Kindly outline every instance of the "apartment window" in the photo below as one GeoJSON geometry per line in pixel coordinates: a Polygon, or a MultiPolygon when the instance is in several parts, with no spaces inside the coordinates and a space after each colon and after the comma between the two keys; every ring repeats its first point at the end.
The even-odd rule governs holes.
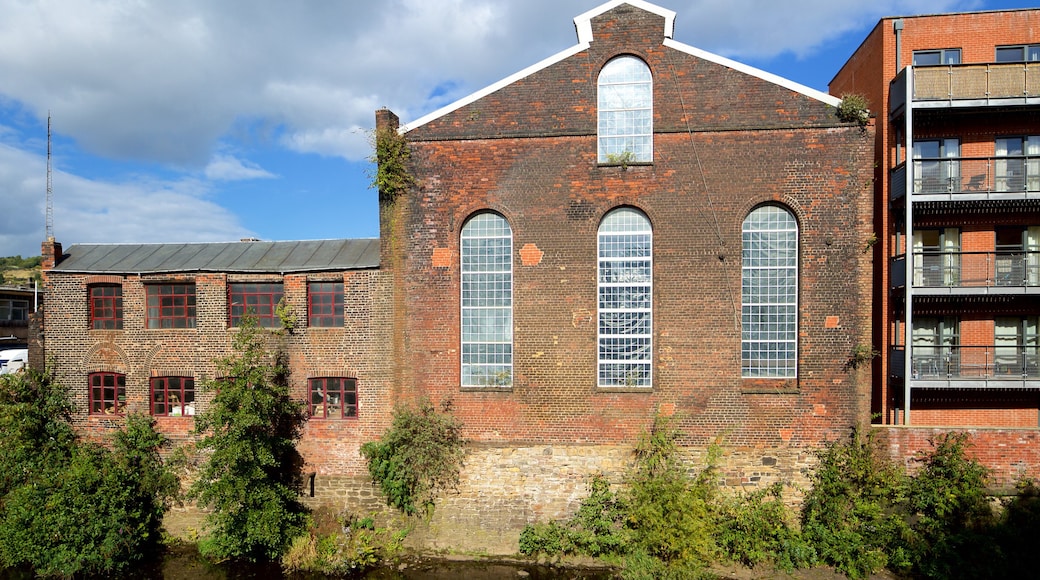
{"type": "Polygon", "coordinates": [[[1040,286],[1040,226],[1004,226],[995,228],[995,245],[996,255],[994,267],[995,286],[1040,286]]]}
{"type": "Polygon", "coordinates": [[[644,214],[632,208],[619,208],[607,214],[600,225],[598,235],[598,383],[599,387],[652,387],[652,230],[650,222],[644,214]]]}
{"type": "Polygon", "coordinates": [[[797,376],[798,255],[798,226],[793,214],[785,208],[768,204],[753,210],[742,223],[742,376],[748,378],[793,378],[797,376]]]}
{"type": "Polygon", "coordinates": [[[1040,45],[1021,45],[998,47],[996,49],[996,62],[1029,62],[1040,61],[1040,45]]]}
{"type": "Polygon", "coordinates": [[[652,143],[652,78],[649,67],[641,59],[631,56],[620,56],[609,61],[600,72],[598,79],[598,163],[649,162],[653,160],[652,143]]]}
{"type": "Polygon", "coordinates": [[[153,416],[191,416],[195,414],[195,392],[194,379],[190,377],[153,377],[150,382],[150,390],[151,412],[153,416]]]}
{"type": "Polygon", "coordinates": [[[922,50],[913,52],[913,66],[953,65],[961,63],[961,49],[938,49],[936,50],[922,50]]]}
{"type": "Polygon", "coordinates": [[[90,414],[115,415],[125,413],[126,402],[125,383],[125,375],[121,373],[107,372],[96,372],[88,375],[89,389],[88,393],[90,414]]]}
{"type": "Polygon", "coordinates": [[[508,222],[498,214],[481,213],[469,220],[462,229],[460,242],[461,278],[461,385],[466,386],[512,386],[512,233],[508,222]]]}
{"type": "Polygon", "coordinates": [[[1007,137],[995,139],[995,153],[997,158],[995,164],[995,189],[1000,192],[1040,191],[1040,136],[1027,136],[1023,137],[1007,137]]]}
{"type": "Polygon", "coordinates": [[[342,327],[344,323],[344,288],[342,282],[309,282],[308,287],[308,324],[312,327],[342,327]]]}
{"type": "Polygon", "coordinates": [[[1027,316],[1025,317],[999,317],[995,319],[994,351],[995,373],[998,379],[1006,375],[1038,376],[1040,372],[1040,323],[1037,316],[1027,316]]]}
{"type": "Polygon", "coordinates": [[[194,284],[151,284],[146,287],[146,329],[195,328],[196,322],[196,289],[194,284]]]}
{"type": "MultiPolygon", "coordinates": [[[[933,229],[915,230],[913,234],[914,287],[939,287],[960,285],[962,278],[962,256],[960,244],[960,230],[956,228],[933,229]]],[[[968,278],[987,275],[986,274],[969,269],[968,278]]]]}
{"type": "Polygon", "coordinates": [[[357,417],[357,396],[356,379],[350,378],[324,377],[309,379],[309,413],[312,418],[323,419],[344,419],[357,417]]]}
{"type": "Polygon", "coordinates": [[[281,323],[276,311],[278,303],[283,299],[283,283],[233,283],[229,285],[229,326],[234,327],[240,326],[243,318],[247,313],[256,318],[259,326],[265,328],[278,328],[281,323]]]}
{"type": "Polygon", "coordinates": [[[922,193],[927,194],[956,192],[961,190],[960,178],[959,139],[940,139],[938,140],[914,140],[912,154],[914,166],[914,193],[922,193]]]}
{"type": "Polygon", "coordinates": [[[0,321],[24,321],[28,319],[29,305],[29,300],[9,299],[0,298],[0,321]]]}
{"type": "Polygon", "coordinates": [[[924,379],[945,378],[959,375],[960,362],[958,346],[959,342],[959,320],[954,317],[918,317],[913,320],[912,340],[913,344],[911,366],[914,379],[924,379]]]}
{"type": "Polygon", "coordinates": [[[97,285],[90,287],[90,323],[92,329],[123,329],[122,285],[97,285]]]}

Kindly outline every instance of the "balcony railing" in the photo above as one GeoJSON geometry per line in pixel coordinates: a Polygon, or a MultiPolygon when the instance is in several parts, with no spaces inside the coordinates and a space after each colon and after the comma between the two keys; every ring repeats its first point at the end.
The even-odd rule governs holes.
{"type": "MultiPolygon", "coordinates": [[[[1040,251],[999,250],[991,252],[948,252],[926,251],[914,252],[913,283],[914,288],[980,288],[1003,287],[1040,287],[1040,251]]],[[[905,255],[893,259],[892,286],[897,288],[895,268],[903,267],[905,255]]],[[[903,281],[905,277],[899,275],[898,280],[903,281]]]]}
{"type": "MultiPolygon", "coordinates": [[[[979,101],[983,102],[1040,96],[1040,63],[991,63],[987,64],[969,64],[913,67],[913,77],[912,98],[915,102],[924,101],[979,101]]],[[[902,71],[892,82],[890,90],[890,112],[894,112],[905,105],[905,87],[908,67],[902,71]]]]}
{"type": "MultiPolygon", "coordinates": [[[[990,381],[1035,379],[1040,378],[1040,347],[1034,344],[1028,345],[950,346],[935,347],[931,346],[922,347],[918,346],[913,347],[911,355],[911,379],[917,381],[939,380],[943,381],[958,380],[972,381],[981,379],[990,381]]],[[[903,368],[897,369],[893,367],[893,375],[903,376],[903,368]]]]}
{"type": "MultiPolygon", "coordinates": [[[[966,157],[912,160],[914,177],[911,190],[912,195],[956,199],[959,195],[965,199],[981,197],[992,198],[1019,196],[1028,192],[1040,193],[1040,156],[1002,156],[998,157],[966,157]]],[[[904,195],[906,184],[906,163],[893,169],[891,179],[891,197],[896,200],[904,195]]]]}

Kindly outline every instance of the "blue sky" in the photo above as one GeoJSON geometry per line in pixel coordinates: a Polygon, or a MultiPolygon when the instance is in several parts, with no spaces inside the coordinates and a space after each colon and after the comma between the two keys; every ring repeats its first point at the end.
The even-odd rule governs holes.
{"type": "MultiPolygon", "coordinates": [[[[0,255],[37,255],[45,232],[46,127],[48,112],[52,115],[54,234],[67,247],[76,243],[227,241],[249,236],[270,240],[377,237],[376,193],[369,188],[368,137],[377,107],[388,106],[406,123],[576,44],[573,18],[601,4],[596,0],[397,0],[303,1],[115,0],[0,0],[0,255]]],[[[674,39],[822,90],[880,17],[952,11],[1031,7],[1029,2],[1000,0],[661,0],[654,3],[677,12],[674,39]]]]}

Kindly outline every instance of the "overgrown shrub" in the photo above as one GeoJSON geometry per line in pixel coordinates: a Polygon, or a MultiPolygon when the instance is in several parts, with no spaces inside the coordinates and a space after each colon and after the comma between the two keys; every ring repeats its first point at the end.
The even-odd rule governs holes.
{"type": "Polygon", "coordinates": [[[408,169],[408,162],[410,158],[410,149],[406,138],[394,128],[386,127],[375,130],[370,138],[375,153],[368,159],[376,165],[371,177],[371,186],[379,191],[380,201],[391,203],[406,192],[409,187],[415,183],[415,179],[408,169]]]}
{"type": "Polygon", "coordinates": [[[232,355],[217,361],[221,379],[210,382],[204,387],[215,395],[205,411],[195,416],[195,431],[202,436],[196,445],[207,456],[189,493],[201,506],[212,510],[208,516],[206,534],[199,545],[201,554],[213,559],[277,560],[306,527],[307,509],[299,502],[298,491],[301,480],[301,462],[295,447],[304,418],[300,404],[290,397],[286,369],[277,353],[268,352],[266,331],[259,328],[254,317],[246,316],[234,337],[232,355]]]}
{"type": "Polygon", "coordinates": [[[433,508],[436,495],[442,490],[453,489],[457,486],[464,457],[464,441],[461,435],[461,425],[452,413],[450,401],[446,401],[439,411],[428,401],[422,401],[415,409],[400,406],[394,410],[392,424],[380,440],[364,443],[360,450],[368,462],[369,472],[386,497],[388,504],[410,515],[433,508]]]}
{"type": "Polygon", "coordinates": [[[802,506],[802,534],[814,547],[820,559],[852,578],[862,578],[891,564],[896,567],[905,567],[909,560],[903,540],[909,532],[903,506],[907,485],[903,472],[885,457],[877,440],[870,434],[864,436],[856,429],[848,441],[834,444],[821,451],[821,461],[812,477],[813,485],[802,506]]]}
{"type": "Polygon", "coordinates": [[[156,553],[160,546],[161,520],[179,484],[160,459],[157,451],[166,441],[154,431],[151,419],[133,415],[127,418],[126,428],[115,434],[111,448],[76,440],[69,419],[70,406],[65,389],[48,375],[29,371],[0,378],[0,461],[3,471],[3,493],[0,499],[0,566],[27,566],[40,576],[107,575],[129,571],[156,553]]]}
{"type": "Polygon", "coordinates": [[[719,507],[717,540],[723,553],[730,559],[752,567],[767,562],[784,571],[810,566],[815,563],[815,550],[802,538],[791,511],[782,501],[783,483],[777,482],[770,486],[747,494],[724,499],[719,507]]]}
{"type": "Polygon", "coordinates": [[[372,568],[384,562],[391,561],[399,554],[408,530],[394,530],[387,528],[377,528],[371,518],[358,519],[351,516],[334,516],[326,510],[317,511],[313,524],[306,534],[296,538],[282,560],[282,566],[286,571],[319,573],[329,575],[356,574],[372,568]]]}

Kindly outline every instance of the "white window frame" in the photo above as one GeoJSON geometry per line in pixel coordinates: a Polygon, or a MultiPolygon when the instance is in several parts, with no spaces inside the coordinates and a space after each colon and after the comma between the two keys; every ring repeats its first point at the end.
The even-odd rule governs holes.
{"type": "Polygon", "coordinates": [[[513,284],[512,279],[512,232],[508,222],[502,215],[484,211],[470,218],[463,227],[460,236],[460,333],[461,337],[460,366],[461,386],[466,387],[511,387],[513,382],[512,353],[513,322],[512,313],[513,284]]]}
{"type": "Polygon", "coordinates": [[[745,378],[771,378],[792,379],[798,376],[799,250],[799,230],[796,216],[787,208],[771,204],[760,206],[751,211],[742,223],[742,273],[741,312],[742,327],[741,348],[741,375],[745,378]],[[778,283],[783,279],[790,281],[789,287],[785,291],[778,283]]]}
{"type": "Polygon", "coordinates": [[[601,222],[597,236],[597,298],[598,356],[597,383],[599,387],[628,388],[651,388],[653,383],[653,238],[651,223],[645,214],[633,208],[623,207],[608,212],[601,222]]]}
{"type": "Polygon", "coordinates": [[[653,161],[653,81],[649,66],[642,60],[632,55],[622,55],[612,59],[601,69],[597,82],[598,140],[598,164],[649,163],[653,161]]]}

